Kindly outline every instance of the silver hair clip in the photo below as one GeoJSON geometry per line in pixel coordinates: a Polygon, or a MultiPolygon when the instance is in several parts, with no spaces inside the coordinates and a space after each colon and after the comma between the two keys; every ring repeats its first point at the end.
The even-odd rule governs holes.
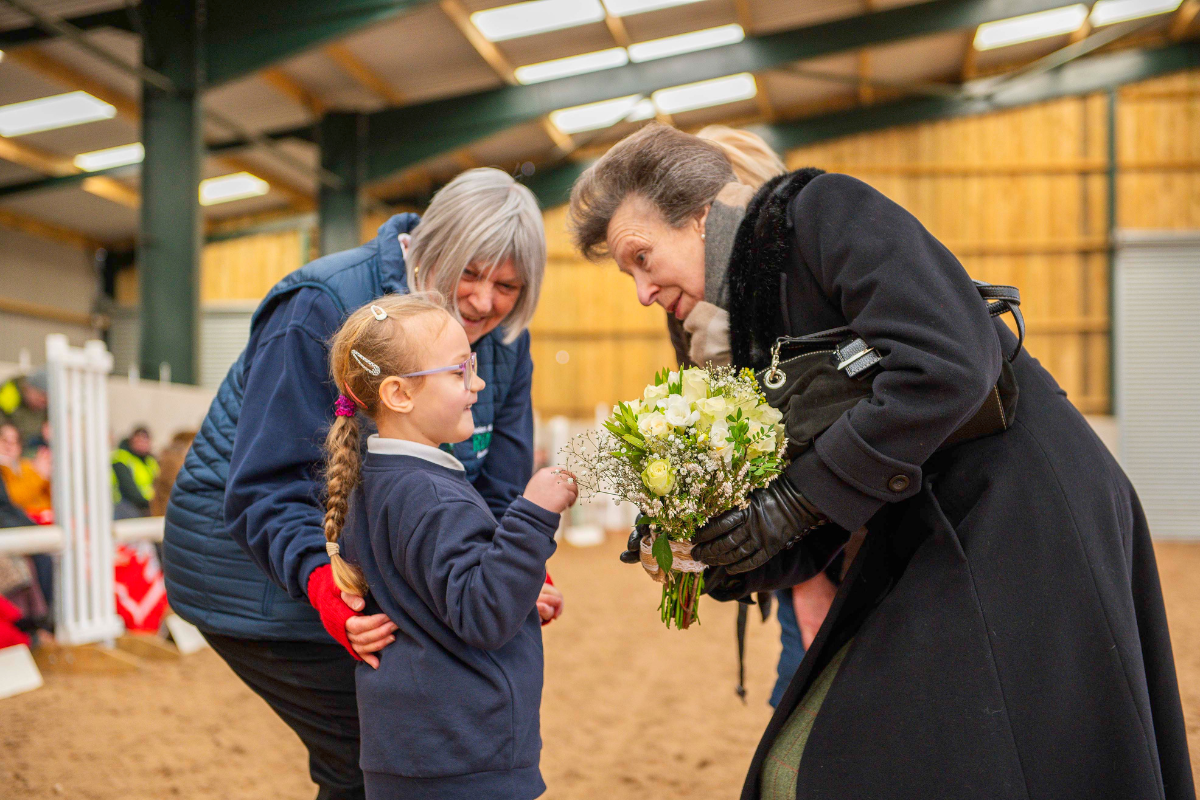
{"type": "Polygon", "coordinates": [[[366,372],[373,376],[378,376],[380,373],[380,367],[357,351],[352,349],[350,354],[366,372]]]}
{"type": "Polygon", "coordinates": [[[388,316],[386,311],[377,305],[371,304],[370,309],[376,320],[381,321],[385,320],[388,316]]]}

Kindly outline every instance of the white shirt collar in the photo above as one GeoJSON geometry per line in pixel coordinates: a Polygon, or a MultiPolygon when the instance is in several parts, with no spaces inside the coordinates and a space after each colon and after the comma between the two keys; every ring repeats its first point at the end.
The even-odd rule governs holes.
{"type": "Polygon", "coordinates": [[[381,437],[377,434],[371,434],[367,440],[367,449],[369,453],[375,453],[385,455],[401,455],[419,458],[449,469],[465,471],[464,465],[452,455],[438,448],[407,440],[381,437]]]}

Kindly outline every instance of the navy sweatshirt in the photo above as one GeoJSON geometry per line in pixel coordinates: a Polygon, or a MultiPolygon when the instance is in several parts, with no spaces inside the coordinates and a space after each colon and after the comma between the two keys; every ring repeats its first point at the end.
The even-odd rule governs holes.
{"type": "MultiPolygon", "coordinates": [[[[252,334],[244,354],[246,385],[226,487],[225,520],[231,536],[240,543],[262,570],[295,599],[307,602],[307,582],[313,569],[329,563],[325,550],[322,466],[324,437],[332,420],[337,391],[329,375],[327,344],[344,319],[325,291],[304,287],[283,300],[252,334]]],[[[497,519],[524,488],[532,473],[533,422],[530,392],[532,369],[526,338],[509,395],[488,423],[495,426],[477,483],[497,519]]]]}
{"type": "Polygon", "coordinates": [[[340,541],[344,557],[361,568],[370,588],[368,613],[384,612],[398,627],[395,641],[380,651],[378,670],[361,663],[355,672],[362,739],[360,762],[366,776],[369,797],[521,800],[538,796],[546,789],[540,774],[540,707],[543,667],[541,627],[535,603],[545,579],[545,562],[554,551],[559,516],[519,496],[497,523],[485,501],[466,479],[460,463],[445,451],[411,442],[372,436],[340,541]]]}

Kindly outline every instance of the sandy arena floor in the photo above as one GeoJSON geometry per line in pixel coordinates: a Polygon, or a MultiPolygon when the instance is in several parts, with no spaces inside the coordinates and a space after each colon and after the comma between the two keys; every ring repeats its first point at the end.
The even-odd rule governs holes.
{"type": "MultiPolygon", "coordinates": [[[[621,544],[613,537],[605,546],[584,551],[564,546],[551,562],[551,570],[567,597],[567,614],[546,630],[546,686],[543,710],[543,770],[549,789],[546,799],[735,798],[752,750],[771,713],[766,704],[779,648],[776,623],[752,624],[748,639],[747,682],[750,703],[743,706],[735,694],[734,609],[708,601],[702,608],[703,626],[685,632],[665,631],[656,617],[657,585],[615,560],[621,544]]],[[[0,701],[0,796],[9,799],[72,797],[98,800],[312,798],[316,791],[307,776],[306,752],[291,731],[208,650],[174,663],[147,663],[139,674],[121,677],[48,674],[44,689],[0,701]]],[[[1200,545],[1166,544],[1158,549],[1194,764],[1200,764],[1200,551],[1200,545]]]]}

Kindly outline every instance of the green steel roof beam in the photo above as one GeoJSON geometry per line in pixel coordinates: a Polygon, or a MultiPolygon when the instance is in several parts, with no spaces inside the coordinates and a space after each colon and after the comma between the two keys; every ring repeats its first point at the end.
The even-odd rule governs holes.
{"type": "MultiPolygon", "coordinates": [[[[859,108],[790,122],[747,127],[763,137],[779,152],[832,139],[904,125],[974,115],[1111,89],[1174,72],[1200,67],[1200,43],[1193,42],[1157,49],[1129,50],[1077,60],[1046,74],[1019,81],[990,97],[968,99],[915,98],[859,108]]],[[[572,183],[592,162],[567,162],[554,169],[537,173],[528,183],[545,209],[567,202],[572,183]]]]}
{"type": "Polygon", "coordinates": [[[779,152],[830,139],[887,128],[936,120],[987,113],[1065,97],[1089,94],[1200,66],[1200,44],[1195,42],[1154,49],[1126,50],[1077,60],[1050,72],[1015,81],[990,96],[978,98],[915,98],[824,115],[812,118],[747,128],[761,135],[779,152]]]}
{"type": "Polygon", "coordinates": [[[1060,7],[1065,0],[932,0],[922,3],[883,10],[773,34],[749,37],[736,44],[528,86],[507,86],[488,91],[411,106],[381,110],[369,116],[367,181],[377,181],[429,157],[466,145],[504,129],[531,120],[558,109],[634,94],[647,94],[663,88],[744,72],[759,72],[795,62],[948,31],[969,29],[982,23],[1060,7]]]}
{"type": "Polygon", "coordinates": [[[212,87],[249,74],[315,46],[347,35],[362,27],[396,17],[425,3],[430,0],[259,0],[253,3],[242,0],[209,0],[208,5],[208,37],[206,51],[208,85],[212,87]]]}
{"type": "MultiPolygon", "coordinates": [[[[68,18],[64,21],[84,31],[106,27],[111,27],[127,31],[134,31],[135,27],[131,15],[138,12],[135,6],[68,18]]],[[[54,36],[37,25],[0,32],[0,50],[28,44],[34,44],[54,36]]]]}

